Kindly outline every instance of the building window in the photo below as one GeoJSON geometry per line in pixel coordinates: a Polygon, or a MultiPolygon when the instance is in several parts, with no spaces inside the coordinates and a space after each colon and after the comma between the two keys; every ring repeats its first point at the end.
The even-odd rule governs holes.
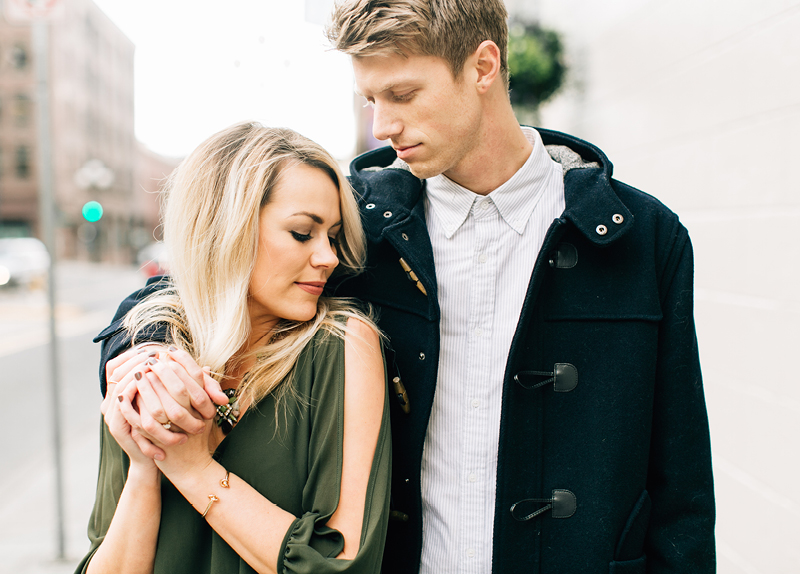
{"type": "Polygon", "coordinates": [[[15,125],[19,127],[26,127],[29,123],[31,112],[31,99],[26,95],[22,94],[18,94],[14,97],[13,104],[12,115],[14,118],[15,125]]]}
{"type": "Polygon", "coordinates": [[[21,179],[26,179],[30,177],[30,149],[26,146],[18,146],[16,150],[16,164],[15,168],[16,176],[21,179]]]}
{"type": "Polygon", "coordinates": [[[25,69],[29,63],[29,58],[27,50],[25,46],[21,44],[16,44],[11,49],[8,57],[13,67],[20,70],[25,69]]]}

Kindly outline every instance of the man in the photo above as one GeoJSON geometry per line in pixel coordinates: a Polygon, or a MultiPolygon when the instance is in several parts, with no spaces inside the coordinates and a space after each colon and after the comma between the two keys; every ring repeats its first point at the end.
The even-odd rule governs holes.
{"type": "MultiPolygon", "coordinates": [[[[370,246],[366,273],[338,284],[335,294],[359,297],[378,307],[380,326],[389,337],[387,365],[397,399],[392,406],[393,446],[392,513],[383,570],[405,572],[701,572],[714,570],[714,504],[708,428],[693,320],[693,261],[689,237],[677,217],[654,198],[612,179],[612,165],[597,147],[558,132],[519,127],[508,99],[506,11],[500,0],[345,0],[337,6],[328,34],[336,48],[352,56],[357,89],[374,108],[374,135],[392,145],[355,158],[350,179],[362,197],[362,216],[370,246]]],[[[106,358],[118,352],[106,345],[106,358]]]]}

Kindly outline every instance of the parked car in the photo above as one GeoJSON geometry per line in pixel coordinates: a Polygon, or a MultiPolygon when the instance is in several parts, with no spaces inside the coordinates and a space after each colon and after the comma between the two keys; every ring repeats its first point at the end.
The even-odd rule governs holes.
{"type": "Polygon", "coordinates": [[[166,274],[168,270],[168,256],[166,247],[164,243],[159,241],[150,243],[139,251],[137,255],[137,263],[145,277],[148,278],[153,276],[166,274]]]}
{"type": "Polygon", "coordinates": [[[20,286],[26,288],[38,287],[43,285],[46,280],[50,261],[49,255],[45,246],[39,239],[28,237],[21,238],[0,238],[0,287],[20,286]]]}

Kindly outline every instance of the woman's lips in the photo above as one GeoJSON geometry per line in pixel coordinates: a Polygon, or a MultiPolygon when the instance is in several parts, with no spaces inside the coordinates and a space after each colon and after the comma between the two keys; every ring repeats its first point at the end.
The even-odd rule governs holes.
{"type": "Polygon", "coordinates": [[[325,282],[296,282],[296,285],[308,293],[317,296],[322,295],[325,282]]]}

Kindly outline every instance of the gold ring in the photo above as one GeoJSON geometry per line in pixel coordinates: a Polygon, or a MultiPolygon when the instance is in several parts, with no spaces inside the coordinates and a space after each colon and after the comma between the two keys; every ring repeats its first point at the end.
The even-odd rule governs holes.
{"type": "Polygon", "coordinates": [[[116,385],[120,383],[119,382],[111,380],[107,380],[107,384],[112,384],[116,385]]]}

